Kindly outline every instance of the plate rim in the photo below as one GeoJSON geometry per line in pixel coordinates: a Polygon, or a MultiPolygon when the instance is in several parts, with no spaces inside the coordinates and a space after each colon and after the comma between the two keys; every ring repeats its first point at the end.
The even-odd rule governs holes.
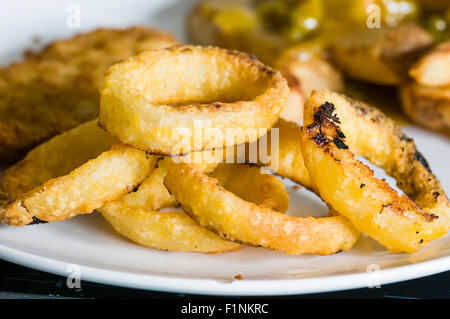
{"type": "MultiPolygon", "coordinates": [[[[233,280],[190,278],[173,275],[169,276],[157,274],[143,274],[106,269],[89,266],[80,265],[81,282],[85,281],[129,288],[172,293],[220,296],[281,296],[322,293],[362,288],[368,288],[368,281],[372,273],[364,272],[309,278],[257,279],[233,280]]],[[[380,270],[377,277],[380,281],[375,284],[380,286],[427,276],[450,270],[450,256],[445,256],[436,259],[380,270]]],[[[6,246],[0,244],[0,258],[4,260],[41,271],[67,277],[67,267],[74,263],[42,256],[6,246]]]]}

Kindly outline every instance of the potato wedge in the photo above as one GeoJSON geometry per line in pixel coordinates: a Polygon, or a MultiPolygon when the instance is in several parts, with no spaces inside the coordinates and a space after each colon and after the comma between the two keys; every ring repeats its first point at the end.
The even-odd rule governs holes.
{"type": "Polygon", "coordinates": [[[414,24],[403,24],[393,28],[370,29],[343,37],[331,44],[330,49],[333,58],[346,75],[352,78],[383,85],[399,85],[407,80],[407,73],[412,63],[427,49],[432,46],[433,40],[431,36],[421,28],[414,24]]]}
{"type": "Polygon", "coordinates": [[[441,87],[450,86],[450,41],[442,43],[423,56],[413,65],[409,71],[409,75],[419,84],[424,86],[441,87]]]}
{"type": "Polygon", "coordinates": [[[411,83],[401,87],[399,90],[399,94],[402,102],[402,107],[407,116],[416,123],[430,129],[450,135],[450,87],[426,87],[415,83],[411,83]]]}

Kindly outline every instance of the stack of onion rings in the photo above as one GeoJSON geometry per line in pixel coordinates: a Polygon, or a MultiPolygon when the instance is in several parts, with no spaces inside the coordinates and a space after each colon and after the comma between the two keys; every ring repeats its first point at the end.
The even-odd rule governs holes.
{"type": "Polygon", "coordinates": [[[0,221],[12,225],[26,225],[67,219],[79,214],[89,213],[109,201],[119,198],[124,194],[131,191],[147,177],[157,158],[131,147],[121,144],[115,144],[117,140],[99,128],[94,120],[53,138],[34,149],[21,161],[6,171],[1,182],[1,198],[0,221]]]}
{"type": "MultiPolygon", "coordinates": [[[[214,233],[199,225],[182,211],[160,212],[156,210],[170,206],[175,206],[177,202],[168,192],[163,183],[167,170],[165,163],[169,160],[167,159],[160,161],[159,167],[144,181],[136,192],[125,195],[120,200],[109,202],[99,209],[103,216],[118,233],[142,245],[154,248],[175,251],[183,251],[209,253],[219,253],[238,250],[241,246],[237,243],[222,239],[214,233]]],[[[260,203],[265,206],[285,212],[288,206],[289,196],[281,181],[270,175],[261,175],[258,168],[235,164],[221,165],[214,172],[221,182],[226,183],[233,191],[243,194],[247,194],[247,199],[255,203],[260,203]],[[251,183],[260,187],[260,192],[250,191],[251,183]],[[239,174],[235,174],[238,170],[239,174]]]]}
{"type": "MultiPolygon", "coordinates": [[[[214,231],[224,238],[255,246],[261,246],[291,254],[312,253],[326,255],[351,248],[360,235],[351,225],[347,219],[342,216],[321,218],[304,218],[288,216],[266,206],[249,202],[221,186],[214,175],[208,176],[194,164],[178,164],[170,163],[164,183],[171,193],[180,203],[186,212],[201,225],[214,231]]],[[[240,174],[240,179],[246,178],[240,174]]]]}
{"type": "MultiPolygon", "coordinates": [[[[426,243],[445,234],[449,224],[449,202],[439,182],[414,144],[394,123],[377,110],[326,90],[315,91],[305,105],[304,130],[296,124],[277,119],[286,102],[288,93],[286,81],[280,75],[248,55],[211,47],[177,46],[166,49],[149,51],[113,66],[108,71],[101,92],[100,125],[112,135],[98,128],[96,121],[88,122],[37,147],[23,160],[5,172],[0,184],[1,205],[0,220],[13,225],[21,225],[61,220],[98,209],[118,233],[142,245],[165,250],[216,253],[238,250],[244,244],[269,248],[290,254],[309,253],[327,255],[351,248],[359,237],[359,231],[366,233],[394,252],[414,252],[426,243]],[[259,167],[237,164],[216,164],[227,158],[226,147],[237,148],[244,143],[249,147],[265,134],[273,134],[272,127],[278,130],[280,136],[278,165],[273,173],[291,179],[320,195],[330,207],[330,216],[322,218],[286,216],[289,198],[283,183],[272,175],[261,174],[259,167]],[[383,181],[375,179],[370,169],[355,159],[354,154],[364,156],[398,179],[400,188],[410,197],[400,196],[383,181]],[[188,215],[181,211],[161,212],[157,210],[179,204],[188,215]],[[196,130],[197,120],[201,122],[199,141],[196,130]],[[203,162],[191,162],[197,155],[202,155],[203,162]],[[159,161],[159,157],[151,154],[171,156],[159,161]],[[213,134],[208,134],[208,128],[217,129],[213,134]],[[247,130],[255,130],[257,134],[249,134],[247,130]]],[[[267,166],[259,157],[258,142],[258,165],[267,166]]]]}
{"type": "Polygon", "coordinates": [[[163,184],[166,168],[160,165],[151,174],[139,187],[137,191],[126,195],[118,200],[109,202],[98,209],[102,215],[119,234],[141,245],[153,248],[174,251],[182,251],[208,253],[221,253],[240,249],[241,245],[223,239],[194,222],[188,215],[181,211],[172,211],[158,212],[159,209],[176,206],[177,202],[168,192],[163,184]]]}

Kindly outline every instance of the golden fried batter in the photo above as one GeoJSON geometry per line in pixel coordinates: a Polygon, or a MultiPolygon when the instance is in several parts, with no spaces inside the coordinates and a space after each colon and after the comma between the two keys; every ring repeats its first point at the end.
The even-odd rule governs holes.
{"type": "Polygon", "coordinates": [[[99,105],[99,98],[98,89],[103,80],[105,70],[112,64],[146,50],[169,46],[179,42],[171,35],[161,31],[144,27],[134,27],[126,29],[99,29],[89,33],[81,34],[67,40],[57,41],[44,48],[41,52],[28,54],[25,60],[0,69],[0,162],[4,163],[18,159],[25,152],[37,144],[53,136],[94,118],[98,115],[99,105]]]}
{"type": "Polygon", "coordinates": [[[392,252],[414,252],[427,243],[446,234],[449,228],[450,204],[440,182],[432,172],[426,160],[418,150],[413,140],[407,137],[394,122],[375,109],[341,95],[325,90],[314,92],[305,105],[304,127],[301,133],[301,144],[305,165],[315,186],[323,200],[349,219],[356,228],[379,242],[392,252]],[[406,194],[401,196],[383,180],[377,179],[370,168],[354,158],[353,148],[359,154],[385,169],[386,172],[396,178],[398,187],[406,194]]]}

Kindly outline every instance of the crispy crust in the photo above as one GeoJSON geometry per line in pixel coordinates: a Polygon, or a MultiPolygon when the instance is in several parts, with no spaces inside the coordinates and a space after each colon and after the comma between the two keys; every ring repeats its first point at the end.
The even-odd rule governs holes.
{"type": "Polygon", "coordinates": [[[148,155],[144,152],[125,145],[115,144],[108,150],[116,140],[96,126],[96,121],[92,121],[52,139],[42,144],[32,151],[21,161],[6,171],[0,183],[1,187],[1,193],[0,221],[12,225],[19,226],[42,222],[49,222],[67,219],[79,214],[89,213],[101,206],[106,202],[117,199],[124,194],[131,191],[145,179],[155,164],[156,158],[148,155]]]}
{"type": "Polygon", "coordinates": [[[215,179],[224,189],[247,201],[251,202],[261,207],[267,208],[282,213],[287,211],[289,204],[289,194],[286,189],[284,183],[272,175],[268,174],[262,174],[260,168],[254,166],[252,167],[241,164],[221,164],[208,175],[215,179]]]}
{"type": "MultiPolygon", "coordinates": [[[[288,216],[269,208],[249,202],[219,185],[218,180],[203,173],[195,164],[176,164],[170,161],[168,173],[165,178],[164,183],[171,193],[180,203],[186,212],[201,225],[210,229],[226,239],[230,239],[256,246],[261,246],[291,254],[309,253],[327,255],[343,250],[350,249],[359,237],[359,232],[355,230],[347,219],[341,216],[320,218],[304,218],[288,216]]],[[[244,176],[240,175],[239,180],[244,176]]]]}
{"type": "Polygon", "coordinates": [[[418,26],[414,24],[402,24],[397,27],[391,28],[370,29],[358,33],[352,34],[340,39],[331,45],[330,51],[335,61],[349,77],[356,79],[384,85],[397,85],[403,83],[408,79],[407,73],[412,63],[427,49],[433,44],[433,40],[431,36],[418,26]]]}
{"type": "Polygon", "coordinates": [[[240,244],[224,240],[212,232],[194,222],[188,215],[181,211],[165,212],[159,212],[158,209],[177,205],[176,201],[168,192],[163,183],[166,170],[161,164],[139,187],[136,192],[130,193],[118,200],[109,202],[98,209],[102,215],[119,234],[141,245],[162,250],[207,253],[221,253],[235,251],[241,248],[240,244]]]}
{"type": "Polygon", "coordinates": [[[99,122],[105,129],[124,143],[159,154],[172,155],[180,155],[194,151],[226,147],[227,143],[226,136],[232,134],[237,138],[230,146],[253,141],[268,131],[275,123],[287,100],[289,90],[285,79],[277,72],[263,65],[253,57],[243,53],[211,47],[187,46],[174,46],[166,49],[148,51],[117,64],[108,69],[101,92],[101,102],[99,122]],[[251,140],[247,130],[257,130],[258,135],[251,140]],[[203,128],[195,127],[203,124],[203,128]],[[213,129],[215,133],[207,133],[213,129]]]}
{"type": "Polygon", "coordinates": [[[441,87],[450,86],[450,69],[450,41],[442,43],[420,58],[412,67],[409,71],[409,75],[419,84],[424,86],[441,87]]]}
{"type": "Polygon", "coordinates": [[[199,225],[185,213],[180,211],[160,212],[150,210],[143,208],[134,208],[121,201],[114,201],[108,203],[99,209],[103,216],[114,229],[119,234],[140,245],[162,250],[175,251],[205,253],[215,254],[236,251],[242,248],[240,244],[225,240],[203,227],[199,225]]]}
{"type": "Polygon", "coordinates": [[[415,83],[411,83],[400,87],[399,92],[400,98],[402,102],[402,107],[407,116],[416,123],[430,129],[450,135],[450,87],[426,87],[415,83]]]}
{"type": "Polygon", "coordinates": [[[38,53],[28,53],[25,60],[0,69],[0,162],[5,163],[14,161],[23,156],[27,151],[41,142],[51,137],[97,117],[99,101],[98,89],[102,83],[104,72],[110,65],[128,57],[149,49],[164,47],[179,43],[173,36],[165,32],[144,27],[135,27],[124,29],[100,29],[65,40],[53,42],[38,53]]]}
{"type": "Polygon", "coordinates": [[[21,197],[25,193],[53,178],[69,174],[72,170],[97,157],[103,152],[110,150],[112,145],[119,142],[117,139],[98,127],[97,120],[93,120],[79,126],[52,139],[30,151],[25,158],[13,166],[4,171],[0,183],[0,191],[5,197],[11,201],[21,197]]]}
{"type": "Polygon", "coordinates": [[[356,227],[385,246],[391,252],[414,252],[430,241],[443,235],[448,231],[450,207],[449,203],[440,183],[411,139],[404,135],[395,123],[377,110],[326,90],[315,92],[306,104],[304,122],[306,127],[302,132],[302,146],[306,166],[314,183],[323,199],[340,213],[349,218],[356,227]],[[399,195],[383,181],[376,179],[369,168],[354,158],[351,145],[363,145],[363,140],[367,146],[358,149],[360,155],[367,157],[373,162],[381,166],[398,181],[398,185],[409,197],[399,195]],[[358,135],[350,133],[348,139],[344,137],[350,129],[364,127],[358,135]],[[341,117],[347,126],[345,132],[340,128],[341,117]],[[334,105],[338,110],[336,115],[334,105]],[[352,108],[358,112],[351,112],[352,108]],[[348,125],[352,123],[354,127],[348,125]]]}

